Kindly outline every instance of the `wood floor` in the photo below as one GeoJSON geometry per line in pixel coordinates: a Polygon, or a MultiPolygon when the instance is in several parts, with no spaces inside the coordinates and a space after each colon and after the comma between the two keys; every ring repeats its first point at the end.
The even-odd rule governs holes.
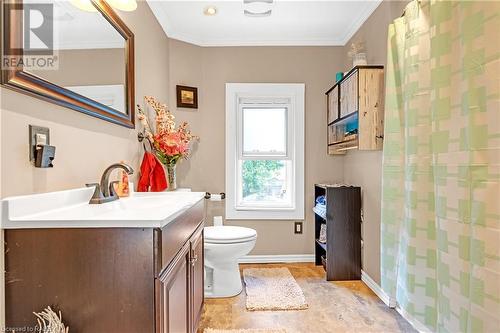
{"type": "Polygon", "coordinates": [[[395,310],[388,308],[362,281],[336,282],[325,282],[325,274],[322,268],[309,263],[298,263],[296,264],[251,264],[241,265],[240,269],[251,267],[287,267],[295,278],[302,289],[309,305],[308,310],[290,311],[247,311],[245,305],[245,291],[233,298],[217,299],[206,299],[205,306],[200,325],[199,333],[207,328],[220,329],[244,329],[248,328],[259,329],[281,328],[286,329],[287,333],[306,333],[375,332],[417,332],[395,310]]]}

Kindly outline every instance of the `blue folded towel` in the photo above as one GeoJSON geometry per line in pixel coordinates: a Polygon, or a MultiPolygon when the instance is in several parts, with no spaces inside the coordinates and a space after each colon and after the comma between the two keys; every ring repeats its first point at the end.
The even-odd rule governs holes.
{"type": "Polygon", "coordinates": [[[321,196],[320,195],[317,199],[316,197],[316,204],[319,204],[327,206],[326,205],[326,199],[324,195],[321,196]]]}
{"type": "Polygon", "coordinates": [[[313,211],[324,219],[326,219],[326,201],[325,196],[318,196],[320,197],[316,198],[316,204],[313,209],[313,211]]]}

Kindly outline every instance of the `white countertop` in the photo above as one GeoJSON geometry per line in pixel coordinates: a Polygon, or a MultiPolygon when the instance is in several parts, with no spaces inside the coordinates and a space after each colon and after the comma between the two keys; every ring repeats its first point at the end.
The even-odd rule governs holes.
{"type": "Polygon", "coordinates": [[[2,207],[2,228],[9,229],[44,228],[161,228],[189,209],[204,198],[205,192],[187,192],[131,193],[130,197],[120,199],[109,203],[93,205],[87,204],[95,188],[81,188],[71,190],[24,196],[6,198],[1,201],[2,207]]]}

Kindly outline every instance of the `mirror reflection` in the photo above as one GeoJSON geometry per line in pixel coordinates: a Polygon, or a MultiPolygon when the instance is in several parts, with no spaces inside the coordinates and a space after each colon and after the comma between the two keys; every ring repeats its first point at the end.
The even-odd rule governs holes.
{"type": "Polygon", "coordinates": [[[51,0],[54,10],[52,19],[54,26],[54,50],[58,57],[57,70],[27,70],[27,71],[55,84],[84,96],[125,114],[127,113],[126,102],[126,40],[96,8],[87,6],[83,7],[78,5],[79,1],[61,1],[51,0]]]}

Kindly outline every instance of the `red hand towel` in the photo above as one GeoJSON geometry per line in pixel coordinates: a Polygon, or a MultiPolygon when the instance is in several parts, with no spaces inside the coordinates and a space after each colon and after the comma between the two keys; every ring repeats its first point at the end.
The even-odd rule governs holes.
{"type": "Polygon", "coordinates": [[[137,191],[140,192],[159,192],[163,191],[168,188],[168,184],[163,167],[161,164],[153,154],[149,152],[145,152],[141,166],[141,173],[139,181],[137,191]]]}

